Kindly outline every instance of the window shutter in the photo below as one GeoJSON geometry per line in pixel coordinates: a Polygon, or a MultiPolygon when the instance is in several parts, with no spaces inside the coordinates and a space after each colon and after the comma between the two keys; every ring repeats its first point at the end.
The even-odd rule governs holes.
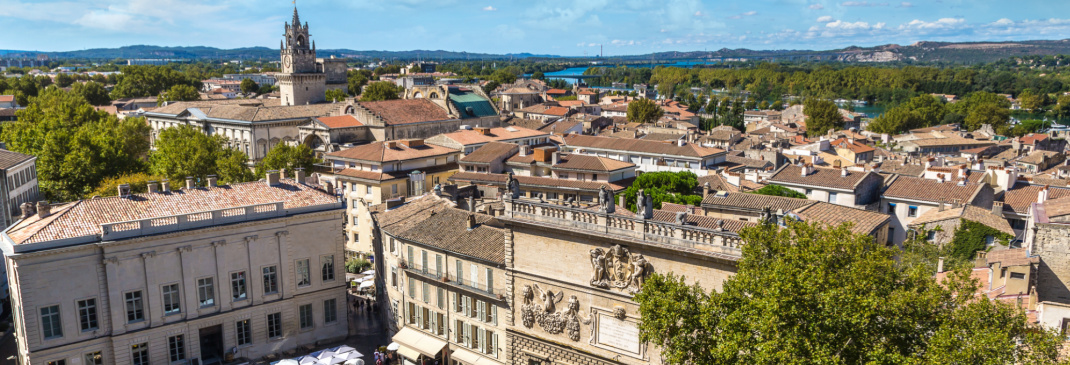
{"type": "Polygon", "coordinates": [[[490,322],[494,325],[497,326],[497,313],[496,315],[497,306],[493,304],[491,304],[488,311],[488,322],[490,322]]]}
{"type": "Polygon", "coordinates": [[[450,292],[451,296],[453,310],[456,312],[460,312],[460,302],[458,298],[458,293],[454,292],[450,292]]]}
{"type": "Polygon", "coordinates": [[[483,343],[483,339],[484,333],[481,328],[472,326],[474,332],[473,341],[471,348],[476,349],[480,349],[481,344],[483,343]]]}
{"type": "Polygon", "coordinates": [[[487,353],[494,357],[497,357],[498,338],[497,334],[492,332],[490,335],[490,348],[488,352],[487,353]]]}

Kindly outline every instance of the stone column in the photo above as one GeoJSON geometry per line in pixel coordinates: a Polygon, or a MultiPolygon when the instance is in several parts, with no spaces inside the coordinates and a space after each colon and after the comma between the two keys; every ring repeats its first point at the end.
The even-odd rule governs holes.
{"type": "Polygon", "coordinates": [[[120,260],[116,257],[110,257],[104,259],[102,263],[105,265],[109,307],[111,320],[110,326],[112,335],[118,335],[126,332],[125,299],[123,295],[118,272],[120,260]]]}
{"type": "Polygon", "coordinates": [[[191,244],[177,248],[180,260],[182,279],[182,284],[184,295],[184,311],[186,320],[198,317],[198,311],[200,307],[196,276],[192,268],[192,259],[190,255],[192,248],[191,244]]]}
{"type": "Polygon", "coordinates": [[[160,291],[156,282],[155,271],[150,269],[155,262],[154,258],[156,254],[155,251],[151,251],[139,254],[142,260],[144,271],[144,278],[146,285],[143,296],[144,310],[144,314],[149,327],[153,326],[154,320],[158,315],[162,321],[162,309],[157,301],[160,296],[156,294],[160,291]]]}
{"type": "Polygon", "coordinates": [[[279,291],[281,299],[287,299],[293,296],[292,291],[288,290],[287,284],[289,280],[290,276],[294,274],[291,270],[287,270],[290,266],[289,258],[290,256],[288,251],[289,245],[285,242],[289,232],[287,231],[279,231],[275,233],[279,256],[279,264],[277,272],[279,283],[279,291]]]}
{"type": "Polygon", "coordinates": [[[262,274],[259,269],[253,267],[251,258],[253,254],[252,249],[252,244],[259,238],[255,235],[244,237],[244,241],[247,251],[247,261],[249,273],[247,277],[248,287],[248,294],[251,301],[252,305],[257,305],[263,302],[263,282],[262,274]],[[254,274],[261,280],[253,280],[254,274]],[[259,295],[254,295],[254,293],[259,293],[259,295]]]}
{"type": "Polygon", "coordinates": [[[218,294],[220,294],[217,299],[218,304],[221,312],[227,311],[231,309],[233,302],[231,290],[231,285],[229,273],[225,271],[224,263],[225,257],[224,247],[226,244],[226,240],[212,241],[214,256],[219,287],[218,294]]]}

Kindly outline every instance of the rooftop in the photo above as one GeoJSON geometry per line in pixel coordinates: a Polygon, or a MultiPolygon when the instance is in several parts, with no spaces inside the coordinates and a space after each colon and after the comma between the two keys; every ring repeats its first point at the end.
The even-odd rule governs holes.
{"type": "Polygon", "coordinates": [[[426,194],[411,200],[400,206],[376,214],[382,231],[392,236],[427,246],[433,247],[499,264],[504,264],[505,258],[504,248],[505,232],[495,218],[484,214],[468,212],[457,208],[449,201],[430,194],[426,194]],[[472,229],[468,229],[468,220],[471,215],[476,225],[472,229]]]}
{"type": "Polygon", "coordinates": [[[498,142],[489,142],[470,153],[462,158],[459,162],[466,163],[489,163],[496,159],[515,153],[518,149],[518,145],[512,143],[498,142]]]}
{"type": "Polygon", "coordinates": [[[326,117],[320,117],[315,119],[322,123],[329,128],[340,128],[357,127],[365,125],[360,122],[357,118],[351,115],[340,115],[342,116],[326,117]]]}
{"type": "Polygon", "coordinates": [[[637,166],[635,164],[608,158],[596,156],[579,154],[561,154],[559,160],[558,164],[553,166],[554,169],[560,169],[607,172],[610,172],[637,166]]]}
{"type": "Polygon", "coordinates": [[[442,134],[444,138],[452,140],[457,143],[464,146],[499,141],[507,141],[515,139],[543,136],[549,136],[548,133],[515,126],[501,127],[490,128],[489,133],[485,135],[476,130],[463,130],[442,134]]]}
{"type": "Polygon", "coordinates": [[[803,167],[794,165],[786,165],[766,180],[770,183],[782,183],[797,184],[831,188],[853,190],[870,172],[848,171],[846,176],[842,176],[842,170],[838,168],[813,168],[813,172],[804,176],[800,173],[803,167]]]}
{"type": "Polygon", "coordinates": [[[959,218],[980,223],[998,230],[1007,234],[1014,235],[1013,229],[1005,218],[993,214],[990,210],[967,204],[956,208],[931,209],[914,220],[910,225],[913,226],[918,226],[930,223],[959,218]]]}
{"type": "Polygon", "coordinates": [[[364,102],[359,102],[360,105],[382,118],[385,123],[389,125],[396,125],[435,121],[448,120],[450,118],[445,109],[428,99],[421,98],[419,99],[404,99],[364,102]]]}
{"type": "Polygon", "coordinates": [[[573,147],[581,147],[634,152],[698,158],[714,156],[725,152],[721,149],[704,147],[691,143],[686,143],[682,146],[672,143],[632,139],[626,139],[570,134],[564,138],[566,145],[573,147]]]}
{"type": "Polygon", "coordinates": [[[3,149],[0,149],[0,169],[6,169],[11,168],[35,157],[33,156],[27,155],[3,149]]]}
{"type": "Polygon", "coordinates": [[[421,139],[418,144],[405,141],[374,142],[326,154],[327,159],[334,158],[365,161],[379,163],[417,159],[446,155],[459,152],[458,150],[434,145],[424,144],[421,139]]]}
{"type": "Polygon", "coordinates": [[[968,183],[960,187],[957,181],[946,181],[941,183],[936,180],[910,176],[900,175],[888,186],[883,195],[888,197],[908,199],[931,202],[942,202],[951,203],[957,201],[964,204],[968,204],[984,185],[979,183],[968,183]]]}

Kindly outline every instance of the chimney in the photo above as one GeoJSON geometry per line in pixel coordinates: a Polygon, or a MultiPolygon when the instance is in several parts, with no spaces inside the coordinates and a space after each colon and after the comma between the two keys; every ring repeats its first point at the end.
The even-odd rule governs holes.
{"type": "Polygon", "coordinates": [[[474,214],[469,214],[466,220],[467,224],[466,225],[468,230],[474,229],[476,225],[476,221],[475,216],[474,214]]]}
{"type": "Polygon", "coordinates": [[[207,178],[207,187],[216,187],[217,185],[217,180],[218,180],[216,175],[208,175],[207,178]]]}
{"type": "Polygon", "coordinates": [[[993,204],[991,209],[991,213],[997,216],[1002,217],[1003,217],[1003,209],[1004,203],[1002,202],[997,202],[993,202],[993,204]]]}
{"type": "Polygon", "coordinates": [[[847,169],[845,168],[841,168],[841,177],[847,177],[849,173],[847,169]]]}
{"type": "Polygon", "coordinates": [[[962,177],[960,177],[960,178],[957,185],[960,186],[965,186],[967,181],[966,177],[964,176],[962,177]]]}
{"type": "Polygon", "coordinates": [[[386,148],[391,149],[396,149],[397,147],[397,143],[394,141],[386,141],[385,144],[386,148]]]}
{"type": "Polygon", "coordinates": [[[468,208],[469,212],[473,212],[475,211],[476,199],[474,191],[473,194],[468,197],[468,208]]]}
{"type": "Polygon", "coordinates": [[[412,148],[424,146],[424,140],[422,139],[407,139],[409,140],[405,140],[401,141],[401,144],[406,146],[410,148],[412,148]]]}
{"type": "Polygon", "coordinates": [[[967,172],[967,165],[965,164],[963,164],[958,167],[958,176],[961,178],[965,179],[967,172]]]}
{"type": "Polygon", "coordinates": [[[130,195],[131,191],[130,185],[128,184],[119,184],[117,188],[118,192],[118,196],[122,197],[126,197],[130,195]]]}
{"type": "Polygon", "coordinates": [[[709,182],[706,182],[703,186],[703,192],[702,197],[704,198],[709,195],[711,188],[711,186],[709,182]]]}
{"type": "Polygon", "coordinates": [[[156,181],[148,181],[147,185],[148,193],[157,193],[158,191],[158,185],[156,181]]]}
{"type": "Polygon", "coordinates": [[[942,198],[939,200],[938,211],[943,211],[945,207],[945,202],[943,198],[942,198]]]}
{"type": "Polygon", "coordinates": [[[943,183],[944,181],[944,174],[940,173],[939,172],[936,176],[936,181],[937,179],[938,183],[943,183]]]}
{"type": "Polygon", "coordinates": [[[678,139],[677,142],[677,146],[679,146],[681,147],[685,145],[685,141],[682,139],[678,139]]]}
{"type": "Polygon", "coordinates": [[[944,257],[940,257],[938,258],[937,269],[937,273],[941,273],[944,272],[944,257]]]}
{"type": "Polygon", "coordinates": [[[387,207],[387,209],[392,209],[402,205],[405,203],[405,197],[397,197],[399,198],[391,199],[386,201],[387,207]]]}
{"type": "Polygon", "coordinates": [[[527,156],[529,153],[529,146],[523,145],[525,146],[520,146],[519,149],[518,154],[519,152],[519,156],[527,156]]]}
{"type": "Polygon", "coordinates": [[[1038,191],[1037,199],[1037,203],[1043,203],[1047,200],[1049,193],[1049,185],[1045,185],[1043,189],[1039,192],[1038,191]]]}
{"type": "Polygon", "coordinates": [[[283,169],[280,169],[279,172],[280,179],[284,179],[287,178],[287,171],[284,167],[283,169]]]}
{"type": "Polygon", "coordinates": [[[552,165],[555,165],[559,164],[560,160],[560,152],[556,152],[556,151],[552,153],[551,157],[552,161],[552,165]]]}
{"type": "Polygon", "coordinates": [[[305,172],[303,168],[297,168],[295,177],[297,181],[298,184],[304,184],[306,181],[306,177],[305,172]]]}
{"type": "Polygon", "coordinates": [[[171,191],[170,188],[169,180],[165,180],[167,179],[161,181],[161,192],[164,193],[168,193],[171,191]]]}
{"type": "Polygon", "coordinates": [[[42,219],[48,217],[50,214],[50,205],[48,201],[37,201],[37,216],[42,219]]]}
{"type": "Polygon", "coordinates": [[[626,199],[624,195],[622,193],[618,198],[618,205],[621,207],[625,207],[626,205],[626,199]]]}
{"type": "Polygon", "coordinates": [[[269,186],[277,186],[279,183],[280,175],[278,171],[276,170],[271,170],[266,173],[266,181],[269,186]]]}
{"type": "Polygon", "coordinates": [[[188,189],[194,189],[196,186],[195,181],[193,177],[187,176],[185,180],[186,183],[185,188],[188,189]]]}

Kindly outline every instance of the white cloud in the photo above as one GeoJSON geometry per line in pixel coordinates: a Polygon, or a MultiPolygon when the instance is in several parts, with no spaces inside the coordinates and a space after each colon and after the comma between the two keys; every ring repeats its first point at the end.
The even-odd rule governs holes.
{"type": "Polygon", "coordinates": [[[1012,25],[1015,23],[1013,20],[1006,18],[1002,18],[993,23],[993,25],[1003,26],[1012,25]]]}
{"type": "Polygon", "coordinates": [[[703,16],[703,15],[701,11],[696,11],[694,14],[694,16],[699,17],[703,16]]]}
{"type": "Polygon", "coordinates": [[[627,46],[642,45],[642,41],[629,40],[625,40],[615,39],[611,41],[612,46],[613,45],[622,46],[627,46]]]}
{"type": "Polygon", "coordinates": [[[902,3],[898,6],[904,8],[908,8],[913,7],[913,4],[909,2],[900,2],[902,3]]]}
{"type": "Polygon", "coordinates": [[[753,16],[757,14],[757,12],[755,11],[750,11],[742,13],[743,16],[753,16]]]}
{"type": "Polygon", "coordinates": [[[889,4],[885,2],[881,3],[871,3],[867,1],[845,1],[839,5],[846,7],[869,7],[888,6],[889,4]]]}
{"type": "Polygon", "coordinates": [[[813,4],[809,6],[809,9],[815,10],[819,10],[824,9],[824,6],[820,4],[813,4]]]}
{"type": "Polygon", "coordinates": [[[818,22],[826,23],[831,22],[835,20],[832,16],[822,16],[816,19],[817,23],[818,22]]]}
{"type": "MultiPolygon", "coordinates": [[[[851,30],[867,30],[873,28],[868,22],[858,21],[860,22],[845,22],[840,20],[836,20],[826,24],[825,27],[830,29],[851,30]]],[[[883,27],[884,23],[877,23],[878,29],[883,27]]]]}
{"type": "Polygon", "coordinates": [[[928,22],[917,19],[911,21],[899,27],[902,30],[933,30],[955,28],[965,25],[965,19],[959,18],[941,18],[936,21],[928,22]]]}
{"type": "Polygon", "coordinates": [[[484,11],[494,11],[498,10],[498,9],[492,6],[487,6],[481,9],[484,11]]]}

